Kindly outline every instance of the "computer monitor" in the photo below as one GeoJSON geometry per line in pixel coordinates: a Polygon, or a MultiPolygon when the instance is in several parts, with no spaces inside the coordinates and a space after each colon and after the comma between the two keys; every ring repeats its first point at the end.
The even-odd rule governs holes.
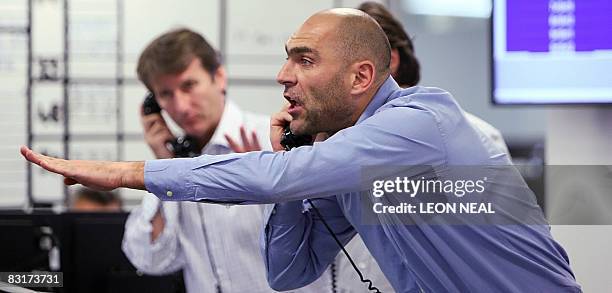
{"type": "Polygon", "coordinates": [[[112,293],[119,292],[184,292],[184,286],[182,282],[182,274],[178,273],[167,276],[150,276],[139,274],[126,257],[122,251],[121,246],[127,213],[71,213],[62,214],[62,251],[67,253],[62,254],[62,270],[64,274],[65,289],[69,292],[112,293]]]}
{"type": "Polygon", "coordinates": [[[147,292],[168,292],[177,293],[185,291],[181,272],[163,276],[150,276],[139,273],[131,264],[122,251],[121,245],[127,213],[65,213],[61,214],[34,212],[36,213],[26,213],[22,211],[0,211],[0,235],[4,236],[0,244],[0,271],[6,272],[59,271],[63,272],[63,287],[45,288],[53,292],[85,292],[94,293],[147,292]],[[59,251],[59,261],[50,259],[48,250],[55,246],[59,251]]]}
{"type": "Polygon", "coordinates": [[[494,104],[612,104],[612,75],[609,70],[612,66],[612,18],[609,13],[612,9],[612,1],[566,0],[494,0],[492,18],[492,98],[494,104]]]}
{"type": "Polygon", "coordinates": [[[4,238],[0,243],[0,271],[5,272],[19,272],[46,271],[50,270],[49,255],[49,249],[58,243],[53,230],[57,225],[58,219],[48,214],[29,214],[19,210],[4,210],[0,212],[0,234],[4,238]]]}

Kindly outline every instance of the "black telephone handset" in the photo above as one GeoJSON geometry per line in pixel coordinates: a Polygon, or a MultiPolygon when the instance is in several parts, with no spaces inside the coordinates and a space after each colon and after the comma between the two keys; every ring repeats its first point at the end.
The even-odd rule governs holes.
{"type": "MultiPolygon", "coordinates": [[[[381,292],[378,288],[374,286],[371,280],[365,278],[338,238],[331,228],[323,218],[323,216],[313,203],[311,199],[306,199],[308,203],[313,209],[321,221],[344,253],[358,275],[361,281],[367,285],[370,291],[379,293],[381,292]]],[[[296,135],[291,132],[289,125],[288,124],[285,128],[281,138],[280,144],[288,151],[294,148],[305,145],[311,145],[314,141],[314,137],[309,135],[296,135]]],[[[335,264],[332,262],[332,280],[333,292],[336,292],[335,283],[335,264]]]]}
{"type": "Polygon", "coordinates": [[[313,137],[309,135],[296,135],[291,132],[289,125],[287,125],[284,129],[281,139],[280,144],[288,151],[296,147],[307,145],[311,145],[313,142],[313,137]]]}
{"type": "MultiPolygon", "coordinates": [[[[194,157],[200,155],[200,151],[197,146],[196,139],[188,135],[186,135],[170,140],[166,141],[166,147],[169,151],[173,153],[175,157],[194,157]]],[[[161,114],[161,108],[157,102],[153,93],[148,93],[145,97],[143,104],[143,111],[144,115],[161,114]]]]}
{"type": "Polygon", "coordinates": [[[145,98],[143,102],[143,111],[145,116],[148,115],[161,112],[161,108],[157,102],[153,93],[149,92],[145,97],[145,98]]]}

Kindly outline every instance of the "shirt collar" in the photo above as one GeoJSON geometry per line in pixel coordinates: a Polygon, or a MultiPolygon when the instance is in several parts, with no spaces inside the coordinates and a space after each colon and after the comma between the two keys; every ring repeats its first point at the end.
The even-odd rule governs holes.
{"type": "Polygon", "coordinates": [[[396,82],[390,75],[380,87],[364,111],[359,118],[356,124],[360,123],[374,114],[378,108],[385,104],[392,93],[400,89],[399,85],[396,82]]]}
{"type": "Polygon", "coordinates": [[[218,125],[213,135],[210,140],[203,149],[203,153],[206,153],[206,150],[214,146],[219,146],[229,147],[224,135],[228,134],[231,138],[236,139],[240,137],[240,127],[244,124],[244,119],[242,111],[235,103],[231,101],[226,98],[225,103],[224,109],[220,120],[218,125]]]}

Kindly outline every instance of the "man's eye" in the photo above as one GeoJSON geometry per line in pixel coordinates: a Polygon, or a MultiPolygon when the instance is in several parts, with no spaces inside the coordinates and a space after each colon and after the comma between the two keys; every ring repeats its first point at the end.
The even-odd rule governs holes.
{"type": "Polygon", "coordinates": [[[304,65],[311,65],[313,64],[312,61],[306,58],[302,58],[300,61],[301,64],[304,65]]]}
{"type": "Polygon", "coordinates": [[[183,90],[191,90],[196,84],[196,82],[195,81],[191,81],[186,83],[183,85],[183,90]]]}
{"type": "Polygon", "coordinates": [[[171,96],[171,94],[167,92],[162,92],[158,97],[162,99],[169,99],[171,96]]]}

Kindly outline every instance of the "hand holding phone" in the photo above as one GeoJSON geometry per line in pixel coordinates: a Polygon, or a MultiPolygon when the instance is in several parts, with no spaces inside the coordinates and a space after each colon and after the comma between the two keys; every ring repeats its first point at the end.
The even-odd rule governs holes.
{"type": "Polygon", "coordinates": [[[145,139],[157,158],[190,157],[195,157],[201,153],[194,138],[187,136],[175,137],[170,130],[161,114],[161,108],[156,101],[153,93],[148,93],[143,101],[141,113],[141,121],[143,126],[145,139]]]}
{"type": "Polygon", "coordinates": [[[280,111],[272,115],[270,123],[270,138],[272,147],[274,151],[290,150],[291,148],[306,144],[312,144],[312,136],[296,136],[290,132],[289,126],[293,118],[287,111],[289,104],[285,104],[280,111]]]}
{"type": "Polygon", "coordinates": [[[288,151],[296,147],[307,145],[311,145],[313,142],[313,137],[309,135],[296,135],[291,132],[289,125],[287,125],[284,130],[283,134],[281,138],[280,144],[288,151]]]}
{"type": "Polygon", "coordinates": [[[161,159],[174,157],[174,155],[166,146],[166,141],[175,139],[175,136],[171,132],[161,114],[161,110],[159,107],[152,94],[148,94],[143,103],[141,110],[141,123],[143,127],[144,138],[154,154],[156,158],[161,159]]]}

